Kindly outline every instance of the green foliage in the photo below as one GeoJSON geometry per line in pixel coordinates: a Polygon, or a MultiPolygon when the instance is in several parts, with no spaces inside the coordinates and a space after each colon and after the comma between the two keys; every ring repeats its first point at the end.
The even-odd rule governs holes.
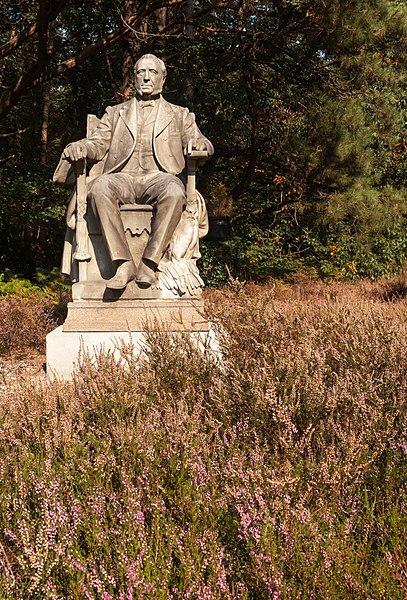
{"type": "MultiPolygon", "coordinates": [[[[234,234],[231,240],[225,243],[225,252],[216,255],[216,269],[221,272],[227,263],[233,274],[241,280],[263,281],[269,278],[284,278],[296,272],[307,274],[314,277],[332,278],[342,280],[356,279],[360,277],[375,279],[382,276],[389,276],[402,271],[407,260],[407,237],[405,220],[401,220],[392,227],[380,232],[376,237],[368,241],[358,238],[351,229],[340,225],[328,225],[319,229],[299,228],[297,224],[285,220],[268,229],[246,221],[234,223],[234,234]]],[[[209,285],[216,285],[218,281],[212,281],[210,270],[205,279],[209,285]]]]}
{"type": "Polygon", "coordinates": [[[338,231],[333,230],[330,235],[326,230],[324,235],[318,238],[310,231],[304,230],[302,240],[308,247],[314,258],[306,257],[304,261],[307,265],[314,266],[316,272],[325,277],[333,277],[339,279],[355,279],[359,277],[368,277],[372,279],[382,276],[388,276],[402,271],[407,259],[407,240],[405,223],[401,222],[394,227],[383,232],[369,245],[362,244],[347,230],[338,231]]]}
{"type": "MultiPolygon", "coordinates": [[[[360,212],[361,205],[353,206],[345,200],[330,209],[332,216],[327,218],[328,210],[320,216],[318,221],[313,214],[314,226],[309,225],[309,219],[306,213],[295,200],[282,211],[278,203],[273,208],[259,205],[255,214],[236,217],[233,221],[231,240],[220,244],[212,243],[208,254],[207,242],[203,244],[203,261],[201,268],[207,285],[214,286],[221,284],[226,277],[226,265],[240,281],[248,280],[263,281],[269,278],[283,278],[297,272],[326,278],[351,279],[362,277],[376,278],[384,275],[389,276],[402,270],[407,260],[407,234],[406,219],[397,216],[396,191],[394,201],[387,208],[379,198],[376,215],[366,210],[360,212]],[[360,227],[362,218],[366,222],[360,227]]],[[[311,211],[315,207],[310,203],[306,210],[311,211]]]]}
{"type": "Polygon", "coordinates": [[[38,268],[51,268],[58,264],[61,254],[65,228],[64,220],[67,191],[51,182],[52,171],[48,167],[24,169],[16,165],[2,167],[0,181],[0,228],[1,232],[0,245],[0,271],[8,268],[16,272],[20,272],[26,277],[33,277],[38,268]]]}
{"type": "Polygon", "coordinates": [[[206,286],[213,287],[219,287],[225,284],[227,280],[227,274],[226,265],[230,265],[233,261],[227,249],[223,243],[212,242],[208,241],[204,241],[200,243],[201,258],[198,264],[199,269],[206,286]]]}
{"type": "Polygon", "coordinates": [[[5,269],[3,273],[0,273],[0,296],[28,298],[34,295],[40,297],[54,297],[69,293],[70,287],[62,278],[57,268],[55,268],[50,271],[37,270],[32,281],[21,276],[12,273],[9,269],[5,269]]]}
{"type": "Polygon", "coordinates": [[[26,279],[18,277],[8,270],[5,270],[5,272],[0,274],[0,296],[7,296],[28,297],[34,293],[41,293],[41,288],[30,281],[26,279]]]}
{"type": "MultiPolygon", "coordinates": [[[[259,279],[305,269],[347,277],[347,264],[357,263],[357,273],[375,276],[401,266],[404,250],[380,250],[400,228],[406,213],[406,59],[403,51],[407,25],[407,10],[400,0],[369,0],[362,7],[356,2],[289,0],[283,2],[247,3],[238,10],[233,2],[215,10],[204,1],[192,21],[193,35],[186,34],[184,9],[176,5],[167,6],[164,36],[156,18],[145,16],[142,36],[129,32],[129,39],[111,46],[58,77],[50,88],[31,89],[1,123],[2,147],[0,154],[3,173],[0,202],[0,227],[5,233],[0,251],[0,265],[31,276],[36,267],[49,267],[59,263],[60,247],[45,231],[50,226],[62,238],[62,190],[55,204],[47,170],[39,171],[35,166],[40,157],[40,131],[44,123],[45,91],[50,95],[47,154],[49,165],[55,165],[65,143],[84,136],[86,113],[102,114],[105,106],[122,100],[130,65],[143,51],[153,51],[168,61],[167,98],[190,107],[196,114],[198,124],[215,145],[215,156],[205,167],[198,186],[214,208],[233,205],[235,236],[222,252],[204,247],[202,264],[207,282],[223,282],[226,264],[241,277],[259,279]],[[331,245],[341,247],[343,262],[329,253],[331,245]],[[57,226],[55,205],[60,206],[61,225],[57,226]],[[123,48],[129,63],[123,63],[123,48]],[[15,244],[15,254],[7,249],[15,244]]],[[[120,26],[139,7],[130,2],[101,0],[78,7],[68,4],[50,29],[53,45],[50,68],[120,26]]],[[[32,44],[39,41],[37,34],[6,57],[1,81],[5,89],[32,63],[32,44]]],[[[0,27],[0,41],[6,44],[11,32],[36,20],[36,8],[28,3],[3,10],[8,15],[0,27]]]]}
{"type": "Polygon", "coordinates": [[[263,281],[271,277],[279,278],[298,270],[299,264],[294,258],[284,251],[281,233],[275,229],[269,229],[261,228],[258,224],[248,221],[233,224],[235,233],[231,241],[226,243],[233,260],[233,272],[242,280],[250,280],[263,281]]]}

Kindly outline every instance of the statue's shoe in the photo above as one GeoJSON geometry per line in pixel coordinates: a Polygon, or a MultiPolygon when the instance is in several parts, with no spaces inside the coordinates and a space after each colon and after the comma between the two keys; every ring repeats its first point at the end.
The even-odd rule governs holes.
{"type": "Polygon", "coordinates": [[[146,260],[142,260],[139,265],[137,269],[137,273],[136,274],[135,279],[138,285],[142,287],[150,287],[155,282],[156,278],[155,266],[154,263],[150,262],[151,266],[148,265],[146,260]]]}
{"type": "Polygon", "coordinates": [[[106,282],[106,287],[112,289],[121,289],[125,288],[130,281],[134,280],[136,273],[136,268],[133,261],[130,260],[123,263],[119,266],[115,275],[111,279],[106,282]]]}

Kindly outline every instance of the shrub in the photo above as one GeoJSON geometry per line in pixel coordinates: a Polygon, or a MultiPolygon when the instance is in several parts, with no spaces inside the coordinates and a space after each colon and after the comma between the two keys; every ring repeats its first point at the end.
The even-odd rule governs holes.
{"type": "Polygon", "coordinates": [[[237,218],[233,222],[233,234],[231,240],[218,244],[202,243],[203,260],[200,266],[205,283],[212,288],[226,283],[227,277],[226,264],[233,275],[241,280],[264,282],[271,278],[284,279],[295,273],[301,273],[339,280],[353,280],[367,277],[374,279],[385,276],[391,276],[401,272],[407,260],[407,231],[405,219],[401,218],[398,222],[376,233],[371,233],[370,239],[365,239],[343,224],[321,223],[319,227],[298,226],[287,218],[267,226],[267,218],[261,214],[255,218],[249,215],[237,218]]]}
{"type": "Polygon", "coordinates": [[[6,268],[3,273],[0,273],[0,297],[30,297],[39,296],[51,298],[57,297],[66,299],[70,296],[71,286],[64,281],[58,269],[46,270],[37,269],[33,277],[33,281],[15,273],[6,268]]]}
{"type": "Polygon", "coordinates": [[[4,355],[17,352],[24,353],[34,350],[44,352],[45,350],[45,338],[48,332],[52,330],[56,325],[56,315],[59,309],[54,300],[36,295],[31,294],[23,298],[19,297],[9,297],[0,299],[0,355],[4,355]]]}
{"type": "Polygon", "coordinates": [[[2,598],[47,599],[229,599],[401,599],[406,597],[405,569],[406,451],[407,446],[406,301],[385,301],[388,286],[312,283],[305,279],[290,287],[246,286],[240,291],[213,291],[206,296],[212,319],[218,324],[223,357],[218,364],[210,353],[198,353],[187,339],[175,340],[164,334],[151,334],[148,361],[135,359],[123,349],[122,362],[102,354],[95,365],[85,358],[72,383],[9,387],[0,398],[0,475],[4,486],[0,501],[0,594],[2,598]]]}

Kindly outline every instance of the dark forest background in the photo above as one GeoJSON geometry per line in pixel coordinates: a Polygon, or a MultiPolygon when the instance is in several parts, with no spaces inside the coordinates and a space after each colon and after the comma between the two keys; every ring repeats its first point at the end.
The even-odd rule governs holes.
{"type": "Polygon", "coordinates": [[[199,187],[206,199],[210,213],[232,218],[232,238],[225,242],[204,242],[201,268],[209,284],[221,283],[227,275],[226,265],[234,278],[261,280],[297,272],[336,278],[375,277],[399,271],[407,258],[406,139],[406,53],[407,9],[403,0],[208,0],[164,1],[100,0],[85,3],[73,0],[55,0],[0,2],[2,16],[0,27],[0,272],[19,273],[30,279],[59,265],[64,233],[64,213],[68,190],[52,184],[52,174],[65,143],[84,136],[87,113],[102,115],[105,107],[128,99],[133,93],[132,74],[135,61],[144,52],[152,52],[167,61],[168,75],[165,97],[194,111],[199,125],[217,151],[200,176],[199,187]]]}

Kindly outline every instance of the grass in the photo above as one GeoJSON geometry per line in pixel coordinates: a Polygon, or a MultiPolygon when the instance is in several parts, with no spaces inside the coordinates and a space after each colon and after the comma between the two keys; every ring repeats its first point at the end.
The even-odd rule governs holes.
{"type": "Polygon", "coordinates": [[[162,334],[150,334],[149,361],[135,360],[124,353],[120,365],[110,356],[101,356],[96,366],[85,362],[72,383],[24,384],[7,387],[0,399],[0,598],[9,599],[254,599],[404,599],[407,595],[406,509],[407,439],[407,304],[402,280],[377,283],[327,284],[299,280],[288,286],[246,286],[238,290],[207,291],[206,306],[218,328],[224,356],[220,365],[208,354],[198,352],[185,340],[174,341],[162,334]]]}

